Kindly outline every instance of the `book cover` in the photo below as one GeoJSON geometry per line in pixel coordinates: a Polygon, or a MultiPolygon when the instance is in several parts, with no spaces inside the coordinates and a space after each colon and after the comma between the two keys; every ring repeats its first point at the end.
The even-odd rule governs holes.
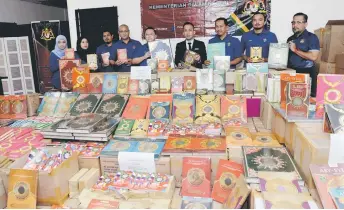
{"type": "Polygon", "coordinates": [[[168,120],[170,116],[170,102],[152,102],[150,106],[150,114],[149,119],[166,119],[168,120]]]}
{"type": "Polygon", "coordinates": [[[309,98],[310,94],[309,85],[305,83],[288,83],[287,89],[286,114],[287,117],[293,117],[293,116],[297,117],[301,117],[308,118],[309,108],[309,98]]]}
{"type": "Polygon", "coordinates": [[[67,127],[67,129],[71,130],[74,133],[79,133],[79,131],[82,133],[91,133],[94,129],[97,124],[103,120],[104,120],[105,116],[103,115],[98,114],[94,114],[90,113],[92,114],[87,114],[75,117],[75,118],[68,122],[67,127]]]}
{"type": "Polygon", "coordinates": [[[115,132],[115,135],[129,136],[133,126],[135,122],[135,120],[129,119],[122,119],[119,124],[115,132]]]}
{"type": "Polygon", "coordinates": [[[168,62],[168,67],[169,65],[172,69],[174,66],[174,61],[173,54],[171,48],[170,40],[166,39],[167,40],[162,40],[150,42],[148,43],[149,49],[151,53],[151,58],[158,61],[163,60],[167,60],[168,62]]]}
{"type": "Polygon", "coordinates": [[[87,93],[88,91],[88,85],[90,82],[90,71],[88,66],[79,66],[73,68],[72,76],[73,90],[75,92],[83,93],[87,93]]]}
{"type": "Polygon", "coordinates": [[[169,135],[164,148],[164,152],[181,152],[192,151],[193,149],[193,145],[190,136],[180,135],[169,135]]]}
{"type": "Polygon", "coordinates": [[[251,134],[248,128],[246,127],[230,126],[226,126],[228,127],[225,127],[227,145],[232,145],[241,146],[248,145],[252,145],[252,139],[251,134]]]}
{"type": "Polygon", "coordinates": [[[319,74],[317,78],[317,84],[316,105],[316,117],[321,118],[323,117],[324,113],[324,104],[343,104],[344,102],[343,94],[344,90],[344,75],[336,74],[319,74]]]}
{"type": "Polygon", "coordinates": [[[119,152],[132,152],[135,148],[138,142],[136,141],[129,141],[125,139],[117,138],[119,140],[110,140],[109,142],[104,148],[101,152],[101,155],[108,156],[117,156],[119,152]]]}
{"type": "Polygon", "coordinates": [[[220,203],[225,203],[225,202],[228,198],[228,197],[234,188],[238,179],[242,174],[243,176],[244,170],[242,164],[239,164],[233,161],[220,159],[218,165],[215,181],[213,186],[212,195],[211,197],[216,201],[220,203]]]}
{"type": "Polygon", "coordinates": [[[88,209],[118,209],[119,207],[119,202],[117,201],[100,200],[96,199],[92,199],[89,204],[87,208],[88,209]]]}
{"type": "Polygon", "coordinates": [[[245,84],[243,83],[247,82],[245,80],[246,75],[246,71],[244,71],[238,70],[240,71],[235,71],[234,89],[234,91],[236,91],[240,92],[245,90],[245,84]]]}
{"type": "Polygon", "coordinates": [[[214,91],[225,92],[226,90],[226,83],[225,83],[226,78],[225,74],[226,76],[226,71],[224,70],[214,70],[214,79],[213,77],[214,81],[213,84],[214,88],[213,89],[214,91]]]}
{"type": "Polygon", "coordinates": [[[146,134],[150,137],[164,136],[163,135],[163,133],[165,129],[169,123],[169,120],[165,119],[155,120],[157,119],[151,119],[150,121],[149,119],[148,134],[146,134]]]}
{"type": "Polygon", "coordinates": [[[151,81],[149,79],[147,80],[139,80],[139,85],[138,94],[145,95],[150,93],[150,85],[151,81]]]}
{"type": "Polygon", "coordinates": [[[109,61],[110,55],[110,53],[108,52],[104,53],[102,53],[101,56],[103,64],[104,65],[109,66],[110,64],[110,59],[109,61]]]}
{"type": "Polygon", "coordinates": [[[256,63],[261,61],[262,59],[262,47],[250,47],[250,57],[252,61],[252,62],[256,63]]]}
{"type": "Polygon", "coordinates": [[[120,94],[127,94],[128,92],[129,77],[123,76],[119,77],[118,76],[118,80],[117,93],[120,94]]]}
{"type": "Polygon", "coordinates": [[[66,49],[65,50],[65,57],[63,57],[67,60],[71,60],[75,59],[75,52],[73,48],[68,48],[66,49]]]}
{"type": "Polygon", "coordinates": [[[253,145],[256,146],[272,146],[274,147],[281,146],[278,141],[275,135],[271,133],[268,133],[260,132],[258,133],[252,133],[253,145]]]}
{"type": "Polygon", "coordinates": [[[61,92],[49,92],[45,93],[44,97],[38,109],[39,116],[53,116],[55,112],[56,106],[61,94],[61,92]]]}
{"type": "Polygon", "coordinates": [[[128,94],[135,95],[137,95],[139,92],[139,80],[130,79],[129,81],[128,88],[128,94]]]}
{"type": "Polygon", "coordinates": [[[293,194],[303,193],[297,179],[295,179],[295,175],[294,173],[284,172],[258,172],[258,176],[260,185],[260,190],[263,192],[279,193],[282,197],[284,193],[288,193],[293,194]]]}
{"type": "Polygon", "coordinates": [[[100,73],[91,73],[90,76],[90,83],[88,85],[88,92],[91,93],[102,93],[104,80],[104,74],[100,73]]]}
{"type": "Polygon", "coordinates": [[[319,165],[311,164],[310,166],[310,170],[317,190],[319,194],[320,199],[324,209],[335,209],[336,207],[334,202],[329,193],[329,189],[338,187],[343,186],[344,172],[344,164],[340,164],[339,163],[337,167],[331,167],[328,165],[319,165]]]}
{"type": "Polygon", "coordinates": [[[212,209],[212,199],[210,198],[203,198],[193,197],[183,196],[181,205],[181,209],[212,209]]]}
{"type": "Polygon", "coordinates": [[[196,138],[192,137],[193,149],[194,151],[201,152],[210,152],[208,153],[217,152],[225,152],[226,150],[226,141],[225,137],[219,136],[215,137],[217,136],[208,137],[210,136],[197,136],[196,138]]]}
{"type": "Polygon", "coordinates": [[[134,152],[152,153],[154,153],[154,157],[157,158],[159,157],[163,149],[165,144],[165,140],[163,139],[156,139],[153,141],[139,141],[133,151],[134,152]]]}
{"type": "Polygon", "coordinates": [[[210,184],[211,172],[211,167],[210,158],[185,157],[183,158],[182,181],[182,185],[181,194],[182,196],[203,197],[211,197],[211,188],[210,184]]]}
{"type": "Polygon", "coordinates": [[[247,73],[268,73],[268,63],[247,63],[246,66],[247,73]]]}
{"type": "Polygon", "coordinates": [[[158,62],[158,66],[157,68],[158,72],[167,72],[169,68],[169,61],[167,60],[159,60],[158,62]]]}
{"type": "Polygon", "coordinates": [[[196,77],[194,76],[184,76],[183,91],[189,93],[195,93],[197,84],[196,81],[196,77]]]}
{"type": "Polygon", "coordinates": [[[257,73],[255,74],[257,83],[256,93],[263,94],[265,95],[266,91],[267,85],[268,74],[264,73],[257,73]]]}
{"type": "Polygon", "coordinates": [[[239,125],[246,124],[247,122],[247,108],[246,97],[238,96],[232,96],[226,95],[228,96],[221,96],[221,116],[222,122],[226,122],[226,124],[231,125],[239,125]]]}
{"type": "MultiPolygon", "coordinates": [[[[149,99],[149,102],[150,106],[148,108],[147,117],[145,118],[149,119],[150,117],[151,109],[150,111],[152,103],[157,102],[168,102],[170,105],[170,111],[171,109],[172,111],[172,107],[173,95],[171,94],[152,94],[149,99]]],[[[171,115],[171,111],[170,112],[171,115]]]]}
{"type": "Polygon", "coordinates": [[[154,59],[147,59],[147,66],[151,67],[152,71],[152,73],[156,73],[157,72],[158,64],[158,60],[154,59]]]}
{"type": "Polygon", "coordinates": [[[117,49],[117,60],[124,62],[128,60],[127,53],[127,49],[117,49]]]}
{"type": "Polygon", "coordinates": [[[245,86],[245,90],[253,91],[257,91],[257,87],[258,83],[256,75],[253,73],[247,73],[245,77],[245,81],[244,82],[245,86]]]}
{"type": "Polygon", "coordinates": [[[309,83],[309,75],[305,74],[299,74],[281,73],[280,76],[280,88],[281,94],[280,92],[281,100],[281,109],[286,109],[286,105],[287,95],[288,97],[287,89],[288,83],[309,83]]]}
{"type": "Polygon", "coordinates": [[[80,114],[87,113],[93,113],[99,102],[101,100],[102,94],[80,94],[76,101],[70,110],[69,113],[70,116],[79,116],[80,114]]]}
{"type": "Polygon", "coordinates": [[[58,102],[56,106],[56,110],[54,114],[54,117],[56,117],[60,118],[65,117],[65,116],[69,111],[72,107],[77,99],[79,95],[78,93],[74,92],[62,92],[58,102]]]}
{"type": "Polygon", "coordinates": [[[289,50],[289,46],[288,43],[270,43],[269,54],[268,63],[268,67],[272,69],[287,69],[288,59],[289,50]]]}
{"type": "Polygon", "coordinates": [[[225,71],[225,72],[230,70],[230,56],[214,56],[214,69],[217,70],[225,71]]]}
{"type": "Polygon", "coordinates": [[[344,200],[344,188],[342,187],[337,187],[335,188],[331,188],[330,187],[329,192],[338,210],[339,209],[344,209],[343,198],[344,200]]]}
{"type": "Polygon", "coordinates": [[[281,80],[278,78],[268,78],[267,81],[267,98],[269,102],[275,103],[279,103],[281,98],[281,80]]]}
{"type": "Polygon", "coordinates": [[[92,137],[102,137],[106,138],[110,136],[114,131],[116,127],[120,121],[120,118],[106,118],[95,125],[94,129],[91,134],[87,134],[87,136],[92,137]]]}
{"type": "Polygon", "coordinates": [[[196,62],[196,58],[195,58],[197,54],[196,52],[190,50],[186,50],[184,56],[184,65],[189,66],[191,66],[195,64],[196,62]]]}
{"type": "Polygon", "coordinates": [[[104,94],[104,95],[98,107],[95,112],[95,113],[100,114],[104,114],[111,115],[116,117],[120,117],[127,102],[129,97],[128,95],[124,95],[108,94],[104,94]]]}
{"type": "Polygon", "coordinates": [[[263,147],[245,146],[243,147],[245,175],[247,183],[258,183],[258,172],[291,172],[295,174],[295,179],[301,181],[302,179],[297,169],[286,148],[282,147],[263,147]]]}
{"type": "Polygon", "coordinates": [[[316,205],[314,201],[310,195],[304,194],[296,194],[284,193],[282,197],[281,194],[280,194],[272,192],[262,192],[266,209],[287,209],[285,208],[292,209],[313,209],[316,205]]]}
{"type": "Polygon", "coordinates": [[[155,94],[160,91],[160,79],[152,79],[151,86],[151,94],[155,94]]]}
{"type": "Polygon", "coordinates": [[[9,114],[11,119],[23,119],[27,118],[27,100],[26,95],[10,95],[8,99],[9,99],[10,107],[10,112],[9,114]]]}
{"type": "Polygon", "coordinates": [[[170,93],[171,89],[171,80],[170,76],[161,76],[159,80],[160,84],[159,82],[159,92],[164,93],[170,93]]]}
{"type": "Polygon", "coordinates": [[[172,82],[171,92],[174,93],[178,93],[183,92],[183,87],[184,77],[177,76],[179,77],[172,77],[171,84],[172,82]]]}
{"type": "Polygon", "coordinates": [[[198,124],[221,123],[220,110],[220,96],[218,95],[197,95],[196,98],[196,106],[195,123],[198,124]]]}
{"type": "MultiPolygon", "coordinates": [[[[9,98],[9,96],[0,95],[0,113],[1,119],[9,119],[10,117],[11,106],[9,98]]],[[[44,98],[42,102],[43,104],[44,100],[44,98]]]]}
{"type": "Polygon", "coordinates": [[[208,91],[213,90],[213,81],[214,83],[213,75],[214,77],[213,69],[196,69],[196,82],[197,90],[204,90],[208,91]]]}
{"type": "Polygon", "coordinates": [[[135,120],[135,121],[131,131],[131,136],[133,136],[142,137],[147,136],[148,126],[149,124],[149,120],[147,119],[139,119],[135,120]]]}
{"type": "Polygon", "coordinates": [[[237,179],[234,187],[228,197],[228,198],[224,204],[224,208],[229,209],[241,209],[246,200],[249,195],[251,191],[251,189],[247,184],[243,175],[240,175],[237,179]]]}
{"type": "Polygon", "coordinates": [[[36,209],[37,197],[38,175],[38,170],[11,169],[9,176],[8,190],[7,209],[36,209]]]}
{"type": "Polygon", "coordinates": [[[103,93],[107,93],[111,94],[112,92],[112,94],[117,93],[117,84],[118,78],[117,74],[104,74],[104,79],[102,91],[103,93]]]}
{"type": "Polygon", "coordinates": [[[215,43],[213,44],[208,44],[207,47],[207,59],[211,62],[209,66],[210,69],[215,69],[214,61],[214,57],[217,56],[225,56],[225,50],[226,44],[224,43],[215,43]]]}
{"type": "Polygon", "coordinates": [[[87,57],[87,64],[88,64],[90,68],[94,69],[98,69],[98,61],[97,54],[88,54],[87,57]]]}
{"type": "Polygon", "coordinates": [[[176,123],[182,124],[189,123],[193,123],[195,110],[195,95],[190,93],[185,93],[187,94],[177,94],[173,95],[173,107],[172,114],[173,122],[176,123]]]}
{"type": "Polygon", "coordinates": [[[328,129],[326,130],[330,133],[340,133],[344,131],[344,105],[342,104],[325,104],[325,118],[324,123],[327,123],[328,129]]]}
{"type": "Polygon", "coordinates": [[[133,96],[131,97],[130,97],[128,102],[126,106],[122,115],[123,118],[128,119],[144,119],[146,118],[147,110],[149,106],[149,97],[137,96],[133,96]]]}
{"type": "Polygon", "coordinates": [[[59,62],[59,66],[61,82],[61,88],[64,90],[72,90],[73,88],[73,69],[81,64],[81,62],[78,58],[78,60],[64,60],[60,59],[59,62]]]}

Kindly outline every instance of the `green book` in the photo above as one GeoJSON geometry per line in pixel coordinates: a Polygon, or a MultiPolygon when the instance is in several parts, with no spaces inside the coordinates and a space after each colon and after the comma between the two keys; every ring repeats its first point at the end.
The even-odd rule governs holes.
{"type": "Polygon", "coordinates": [[[122,119],[117,128],[115,132],[115,137],[116,135],[123,136],[129,136],[131,132],[133,126],[135,122],[135,120],[129,119],[122,119]]]}
{"type": "Polygon", "coordinates": [[[225,43],[224,42],[220,43],[208,44],[207,49],[207,57],[208,59],[211,63],[208,68],[213,69],[214,69],[214,56],[225,56],[225,43]]]}

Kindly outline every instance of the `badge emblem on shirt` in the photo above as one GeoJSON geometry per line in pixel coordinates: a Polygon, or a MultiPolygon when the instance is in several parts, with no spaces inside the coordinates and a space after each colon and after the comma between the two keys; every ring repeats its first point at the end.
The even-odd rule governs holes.
{"type": "Polygon", "coordinates": [[[267,39],[265,38],[262,40],[265,42],[267,42],[267,39]]]}
{"type": "Polygon", "coordinates": [[[229,48],[231,45],[231,43],[229,42],[227,44],[229,48]]]}
{"type": "Polygon", "coordinates": [[[303,44],[305,41],[304,39],[301,39],[300,42],[301,43],[303,44]]]}
{"type": "Polygon", "coordinates": [[[133,48],[134,49],[137,47],[134,45],[133,48]]]}

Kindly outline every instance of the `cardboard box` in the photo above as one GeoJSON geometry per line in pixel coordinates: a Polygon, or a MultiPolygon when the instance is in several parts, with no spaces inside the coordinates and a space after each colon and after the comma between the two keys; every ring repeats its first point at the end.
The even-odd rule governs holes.
{"type": "Polygon", "coordinates": [[[337,54],[335,60],[336,64],[335,65],[335,73],[338,74],[344,74],[344,54],[337,54]]]}
{"type": "Polygon", "coordinates": [[[274,113],[273,108],[270,103],[266,100],[263,101],[262,105],[261,120],[263,125],[265,129],[271,130],[272,126],[272,122],[274,113]]]}
{"type": "Polygon", "coordinates": [[[319,73],[326,74],[335,74],[336,70],[336,63],[329,63],[321,61],[320,63],[319,72],[319,73]]]}
{"type": "Polygon", "coordinates": [[[285,131],[287,122],[280,113],[275,110],[273,110],[273,115],[274,115],[272,123],[272,128],[271,126],[272,133],[274,133],[275,134],[277,139],[281,144],[285,143],[285,131]]]}
{"type": "Polygon", "coordinates": [[[100,159],[99,157],[95,157],[89,158],[91,157],[84,157],[80,156],[78,157],[79,167],[82,168],[88,168],[86,169],[96,168],[100,170],[100,159]]]}
{"type": "MultiPolygon", "coordinates": [[[[103,175],[106,173],[116,173],[119,169],[118,157],[116,156],[100,156],[101,174],[103,175]]],[[[156,160],[156,172],[158,173],[170,175],[171,173],[171,168],[170,157],[162,156],[160,158],[156,160]]]]}
{"type": "Polygon", "coordinates": [[[310,189],[316,189],[309,167],[310,164],[327,164],[328,160],[330,144],[330,134],[321,132],[323,130],[317,130],[313,127],[314,128],[297,128],[295,138],[293,149],[294,147],[294,159],[297,166],[301,175],[305,182],[306,186],[310,189]]]}
{"type": "Polygon", "coordinates": [[[320,48],[324,47],[323,46],[323,42],[324,38],[325,28],[318,28],[320,29],[316,29],[314,32],[317,37],[318,37],[320,44],[320,48]]]}
{"type": "MultiPolygon", "coordinates": [[[[66,160],[56,168],[51,171],[50,173],[42,171],[39,172],[37,202],[41,205],[63,205],[63,202],[68,198],[69,190],[69,180],[79,171],[78,158],[78,153],[73,153],[71,157],[66,160]]],[[[0,171],[0,175],[3,180],[5,187],[7,193],[8,191],[8,181],[10,168],[21,168],[25,165],[28,155],[24,155],[24,156],[18,159],[8,168],[0,171]]],[[[53,153],[57,153],[60,148],[56,147],[57,148],[47,148],[53,153]]]]}
{"type": "Polygon", "coordinates": [[[332,63],[334,63],[336,54],[339,54],[344,52],[344,20],[331,20],[329,21],[328,21],[326,26],[325,28],[324,39],[323,48],[322,61],[332,63]]]}

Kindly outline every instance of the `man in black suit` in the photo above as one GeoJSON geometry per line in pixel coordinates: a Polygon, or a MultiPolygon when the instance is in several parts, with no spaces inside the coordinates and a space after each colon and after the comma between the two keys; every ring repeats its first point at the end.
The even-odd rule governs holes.
{"type": "Polygon", "coordinates": [[[182,62],[184,62],[184,56],[186,51],[188,50],[192,51],[196,53],[195,58],[196,62],[192,65],[197,68],[202,68],[202,65],[207,58],[206,49],[204,42],[196,40],[195,37],[194,25],[190,22],[185,22],[183,26],[183,30],[184,30],[183,34],[186,39],[183,41],[177,44],[176,48],[175,57],[175,63],[178,67],[182,66],[182,62]]]}

